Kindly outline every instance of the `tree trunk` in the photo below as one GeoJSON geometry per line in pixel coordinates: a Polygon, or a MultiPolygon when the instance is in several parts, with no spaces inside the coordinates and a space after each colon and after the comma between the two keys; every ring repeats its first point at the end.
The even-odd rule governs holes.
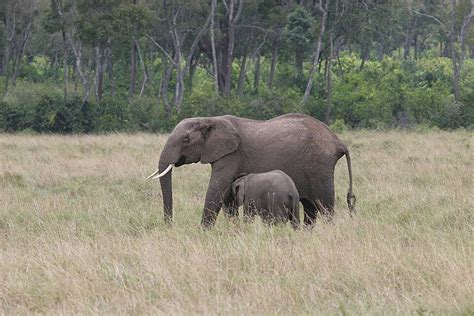
{"type": "Polygon", "coordinates": [[[277,61],[278,52],[279,44],[280,40],[279,39],[280,35],[279,32],[275,38],[274,38],[272,46],[272,50],[271,65],[269,78],[268,83],[267,85],[270,90],[271,88],[272,90],[275,73],[277,61]]]}
{"type": "Polygon", "coordinates": [[[453,66],[453,87],[454,97],[457,102],[460,96],[460,88],[459,84],[460,72],[458,60],[459,56],[456,52],[455,43],[455,37],[456,28],[455,30],[456,14],[456,0],[451,1],[452,6],[451,15],[451,26],[450,41],[451,55],[453,66]]]}
{"type": "Polygon", "coordinates": [[[405,36],[404,49],[403,57],[404,59],[408,59],[410,55],[411,39],[411,30],[407,30],[407,32],[405,36]]]}
{"type": "Polygon", "coordinates": [[[259,91],[260,77],[260,52],[258,51],[256,55],[255,61],[255,65],[254,82],[254,90],[257,95],[259,91]]]}
{"type": "Polygon", "coordinates": [[[242,95],[243,93],[245,81],[246,69],[247,56],[247,52],[245,51],[243,57],[242,55],[242,59],[240,67],[238,82],[237,89],[237,95],[242,95]]]}
{"type": "Polygon", "coordinates": [[[182,57],[181,40],[177,30],[176,20],[178,15],[177,9],[174,6],[173,11],[173,17],[171,22],[169,22],[170,27],[170,31],[172,35],[173,43],[175,52],[174,65],[176,69],[176,79],[175,92],[173,100],[173,103],[178,110],[182,103],[184,96],[184,81],[183,70],[181,64],[182,57]]]}
{"type": "Polygon", "coordinates": [[[162,83],[160,88],[159,95],[163,100],[166,115],[168,118],[171,117],[172,109],[168,97],[168,89],[169,83],[174,65],[172,63],[165,66],[164,73],[162,76],[162,83]]]}
{"type": "MultiPolygon", "coordinates": [[[[84,90],[83,95],[83,103],[87,102],[92,88],[95,84],[95,82],[91,85],[89,85],[90,80],[82,70],[82,46],[80,41],[79,44],[77,48],[69,33],[67,33],[66,36],[69,42],[75,57],[76,61],[75,65],[75,69],[80,78],[84,90]]],[[[75,89],[77,89],[77,82],[76,85],[75,89]]]]}
{"type": "Polygon", "coordinates": [[[187,81],[189,90],[192,91],[193,83],[193,77],[195,73],[198,63],[199,58],[200,54],[195,54],[196,49],[198,46],[201,39],[204,35],[211,22],[213,12],[211,12],[207,18],[205,23],[198,33],[194,39],[189,51],[188,55],[186,59],[186,64],[184,68],[184,77],[188,74],[188,79],[187,81]]]}
{"type": "Polygon", "coordinates": [[[199,61],[200,54],[196,54],[191,60],[189,64],[188,77],[187,84],[187,88],[191,93],[193,90],[193,81],[195,73],[196,72],[199,61]]]}
{"type": "MultiPolygon", "coordinates": [[[[110,85],[110,94],[113,98],[115,95],[115,81],[113,67],[113,63],[112,58],[109,58],[108,63],[109,63],[108,68],[108,73],[110,85]]],[[[112,52],[110,52],[110,56],[112,57],[112,52]]]]}
{"type": "Polygon", "coordinates": [[[63,91],[64,101],[68,100],[67,99],[68,91],[68,71],[67,56],[68,58],[67,50],[66,33],[64,29],[64,23],[63,26],[62,34],[63,50],[63,91]]]}
{"type": "Polygon", "coordinates": [[[15,87],[16,85],[16,80],[20,72],[23,57],[25,49],[29,39],[32,23],[31,21],[30,21],[25,31],[24,32],[20,47],[16,57],[16,63],[15,61],[12,77],[12,86],[15,87]]]}
{"type": "Polygon", "coordinates": [[[312,88],[313,84],[313,78],[316,70],[316,66],[318,62],[321,49],[322,42],[325,30],[328,11],[328,1],[326,1],[324,10],[322,7],[322,0],[320,0],[319,9],[322,13],[322,19],[319,34],[312,64],[306,89],[303,99],[303,103],[307,102],[311,93],[312,88]]]}
{"type": "Polygon", "coordinates": [[[132,99],[135,94],[136,89],[137,69],[137,49],[135,41],[132,38],[131,57],[130,80],[129,95],[130,99],[131,97],[132,99]]]}
{"type": "Polygon", "coordinates": [[[339,51],[341,47],[341,45],[337,45],[336,48],[335,52],[336,58],[338,62],[339,70],[341,78],[341,79],[344,83],[345,79],[344,74],[344,70],[341,63],[340,58],[339,51]]]}
{"type": "Polygon", "coordinates": [[[96,97],[99,104],[101,103],[103,94],[103,85],[104,63],[104,50],[101,46],[97,46],[95,47],[96,55],[96,83],[97,81],[96,88],[96,97]]]}
{"type": "Polygon", "coordinates": [[[233,22],[234,8],[234,4],[235,4],[234,0],[230,0],[230,5],[228,11],[228,29],[227,40],[228,38],[227,50],[225,56],[225,61],[223,64],[224,85],[223,94],[225,96],[230,96],[232,69],[233,53],[235,37],[235,26],[233,22]]]}
{"type": "Polygon", "coordinates": [[[4,95],[8,94],[9,74],[10,51],[11,50],[12,42],[15,33],[13,27],[12,23],[12,19],[10,19],[8,14],[10,10],[6,10],[5,23],[5,31],[4,29],[5,35],[4,62],[3,75],[5,76],[4,95]]]}
{"type": "Polygon", "coordinates": [[[325,78],[327,77],[328,63],[328,59],[327,57],[324,61],[324,70],[323,77],[325,78]]]}
{"type": "MultiPolygon", "coordinates": [[[[460,35],[461,49],[460,54],[456,54],[456,52],[454,52],[454,48],[452,48],[453,52],[453,56],[459,58],[455,62],[453,57],[453,67],[455,63],[457,66],[453,68],[456,71],[453,71],[453,84],[455,99],[459,101],[460,93],[460,78],[462,71],[464,61],[466,54],[466,37],[468,33],[469,29],[471,23],[474,18],[474,1],[472,4],[470,13],[464,17],[463,22],[461,29],[460,35]]],[[[454,14],[454,10],[456,2],[457,1],[453,0],[453,17],[452,15],[453,22],[455,17],[454,14]]],[[[454,22],[452,25],[452,32],[454,32],[454,22]]]]}
{"type": "Polygon", "coordinates": [[[415,33],[414,38],[414,59],[417,60],[418,58],[418,45],[419,45],[418,41],[419,35],[415,33]]]}
{"type": "Polygon", "coordinates": [[[143,69],[143,80],[140,91],[140,97],[142,97],[144,93],[146,85],[148,81],[149,76],[148,73],[148,69],[142,55],[141,50],[139,44],[139,42],[134,38],[135,45],[137,48],[138,58],[139,56],[140,63],[143,69]]]}
{"type": "Polygon", "coordinates": [[[332,79],[331,75],[332,69],[332,61],[334,57],[333,32],[332,34],[332,30],[329,34],[330,53],[329,55],[327,67],[327,96],[326,103],[325,122],[328,126],[329,125],[331,116],[332,104],[332,79]]]}
{"type": "Polygon", "coordinates": [[[78,87],[78,83],[79,79],[77,73],[76,65],[75,64],[72,68],[72,78],[74,82],[74,92],[76,95],[78,87]]]}
{"type": "Polygon", "coordinates": [[[217,2],[217,0],[212,0],[211,3],[211,21],[210,32],[212,51],[212,58],[214,74],[214,86],[215,94],[218,95],[219,93],[219,72],[217,62],[216,47],[215,40],[215,36],[214,32],[215,26],[214,27],[215,21],[215,13],[217,2]]]}
{"type": "Polygon", "coordinates": [[[303,51],[302,51],[299,49],[297,49],[295,53],[295,69],[296,71],[298,76],[302,77],[303,75],[303,63],[304,59],[303,56],[303,51]]]}
{"type": "Polygon", "coordinates": [[[368,46],[364,46],[364,47],[361,58],[361,63],[359,67],[359,70],[362,70],[364,67],[365,63],[367,60],[369,56],[369,53],[370,51],[368,46]]]}
{"type": "Polygon", "coordinates": [[[242,11],[243,5],[243,0],[230,0],[230,3],[228,11],[228,35],[227,33],[228,40],[227,51],[225,55],[226,61],[222,65],[226,67],[223,70],[224,78],[224,87],[223,96],[229,96],[231,91],[232,67],[233,58],[235,41],[235,31],[236,25],[240,17],[242,11]],[[234,16],[234,11],[235,1],[239,2],[238,6],[237,11],[234,16]]]}

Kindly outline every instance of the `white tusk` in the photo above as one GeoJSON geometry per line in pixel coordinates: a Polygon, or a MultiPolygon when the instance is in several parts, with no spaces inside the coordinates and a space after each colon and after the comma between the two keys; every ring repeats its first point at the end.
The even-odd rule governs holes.
{"type": "Polygon", "coordinates": [[[146,178],[147,180],[153,177],[157,174],[159,173],[159,169],[158,168],[155,172],[146,178]]]}
{"type": "Polygon", "coordinates": [[[159,171],[160,170],[156,170],[153,174],[146,178],[148,179],[152,178],[153,179],[157,179],[167,174],[174,166],[174,164],[170,164],[163,172],[157,175],[157,174],[159,171]]]}

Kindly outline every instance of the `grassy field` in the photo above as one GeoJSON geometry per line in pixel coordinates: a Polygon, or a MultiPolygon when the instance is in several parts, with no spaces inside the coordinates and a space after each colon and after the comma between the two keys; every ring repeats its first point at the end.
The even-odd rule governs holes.
{"type": "Polygon", "coordinates": [[[289,314],[323,314],[410,313],[474,314],[474,276],[473,133],[468,131],[419,133],[394,131],[388,132],[351,131],[340,135],[351,149],[359,214],[354,218],[349,218],[345,202],[348,180],[345,162],[342,158],[336,168],[337,207],[335,221],[329,224],[319,221],[312,230],[293,231],[290,226],[267,228],[258,222],[252,225],[231,222],[221,214],[216,227],[210,231],[201,231],[199,223],[210,170],[210,165],[194,164],[177,168],[173,175],[175,203],[175,220],[172,229],[163,224],[159,182],[144,180],[155,168],[166,137],[154,135],[63,136],[0,135],[0,313],[134,313],[289,314]]]}

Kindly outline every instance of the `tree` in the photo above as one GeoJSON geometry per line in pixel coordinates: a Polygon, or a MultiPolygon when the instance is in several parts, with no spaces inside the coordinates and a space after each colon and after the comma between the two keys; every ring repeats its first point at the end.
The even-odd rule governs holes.
{"type": "Polygon", "coordinates": [[[441,0],[438,7],[433,8],[438,10],[433,12],[418,10],[411,11],[419,16],[432,20],[430,21],[437,24],[444,38],[449,39],[445,47],[452,61],[453,69],[453,77],[452,82],[453,88],[453,92],[456,102],[460,97],[460,88],[459,83],[467,48],[466,42],[471,23],[474,18],[474,4],[468,0],[452,0],[449,2],[446,0],[441,0]]]}
{"type": "Polygon", "coordinates": [[[295,63],[296,72],[301,76],[303,75],[303,64],[305,52],[309,50],[313,41],[313,28],[315,20],[307,10],[302,6],[297,6],[294,11],[289,14],[287,20],[287,24],[284,30],[284,34],[290,45],[294,49],[295,63]]]}
{"type": "Polygon", "coordinates": [[[323,8],[322,0],[319,0],[319,4],[317,4],[317,9],[321,12],[322,16],[321,21],[319,35],[315,46],[316,46],[310,72],[306,90],[303,97],[303,103],[307,102],[311,93],[313,83],[313,79],[316,69],[316,65],[318,61],[324,34],[325,33],[327,14],[328,16],[328,4],[329,0],[326,0],[323,8]]]}
{"type": "Polygon", "coordinates": [[[5,49],[4,54],[3,71],[6,76],[4,91],[6,95],[8,92],[8,87],[10,79],[14,87],[16,84],[16,80],[20,72],[21,67],[24,54],[31,35],[33,24],[33,19],[37,13],[35,1],[31,0],[8,0],[4,5],[4,19],[5,49]],[[11,63],[12,70],[8,71],[11,63]]]}
{"type": "MultiPolygon", "coordinates": [[[[215,0],[211,0],[211,16],[220,18],[214,22],[215,27],[211,27],[211,36],[215,40],[204,38],[199,43],[199,47],[207,56],[212,62],[217,69],[214,69],[214,74],[217,78],[217,82],[219,93],[224,96],[229,96],[231,91],[232,83],[232,64],[234,59],[234,55],[236,32],[243,8],[243,0],[226,0],[222,1],[222,5],[215,0]],[[216,4],[215,11],[213,10],[216,4]]],[[[211,20],[211,25],[214,24],[211,20]]]]}

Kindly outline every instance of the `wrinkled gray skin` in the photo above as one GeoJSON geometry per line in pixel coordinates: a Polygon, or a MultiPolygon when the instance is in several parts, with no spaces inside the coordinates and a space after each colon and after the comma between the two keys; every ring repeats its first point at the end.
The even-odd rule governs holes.
{"type": "MultiPolygon", "coordinates": [[[[349,151],[339,138],[323,123],[311,117],[300,114],[286,114],[267,121],[251,120],[228,115],[215,117],[203,117],[184,119],[178,124],[170,135],[162,151],[158,166],[160,172],[164,171],[168,165],[173,164],[177,167],[186,164],[200,162],[204,164],[209,163],[213,167],[206,197],[201,223],[204,227],[212,227],[222,206],[229,216],[238,216],[235,202],[229,193],[232,182],[241,174],[260,173],[275,170],[281,170],[291,177],[295,184],[304,208],[304,224],[311,224],[315,221],[317,213],[332,215],[335,200],[334,181],[334,171],[337,160],[346,154],[350,183],[347,198],[349,209],[354,211],[355,199],[352,190],[351,164],[349,151]]],[[[160,178],[163,198],[164,216],[167,223],[172,222],[172,170],[160,178]]]]}
{"type": "Polygon", "coordinates": [[[297,229],[299,225],[299,195],[293,180],[283,172],[279,170],[275,170],[269,172],[245,175],[235,180],[232,185],[232,196],[238,208],[243,204],[244,216],[247,222],[252,222],[255,215],[259,215],[265,224],[269,224],[286,223],[289,219],[293,228],[297,229]]]}

